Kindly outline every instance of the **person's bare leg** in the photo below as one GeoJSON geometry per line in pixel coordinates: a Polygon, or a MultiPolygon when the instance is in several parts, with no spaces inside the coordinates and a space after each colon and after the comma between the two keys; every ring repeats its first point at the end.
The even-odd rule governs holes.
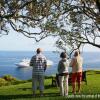
{"type": "Polygon", "coordinates": [[[81,82],[78,82],[78,93],[82,92],[81,91],[81,82]]]}
{"type": "Polygon", "coordinates": [[[76,94],[76,82],[74,82],[73,84],[72,82],[73,94],[76,94]]]}

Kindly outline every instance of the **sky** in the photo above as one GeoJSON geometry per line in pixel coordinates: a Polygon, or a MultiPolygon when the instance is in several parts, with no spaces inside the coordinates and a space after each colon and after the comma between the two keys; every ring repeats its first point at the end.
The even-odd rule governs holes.
{"type": "MultiPolygon", "coordinates": [[[[0,51],[34,51],[39,47],[43,49],[45,51],[53,51],[58,49],[56,48],[54,43],[55,43],[56,38],[52,37],[49,37],[43,40],[38,43],[35,42],[33,38],[28,38],[24,36],[23,35],[23,34],[15,32],[16,31],[11,30],[9,34],[7,35],[3,35],[5,36],[0,37],[0,51]]],[[[100,49],[97,48],[89,45],[85,45],[83,49],[83,51],[96,52],[100,52],[100,49]]]]}
{"type": "Polygon", "coordinates": [[[11,31],[8,35],[4,35],[1,37],[0,38],[0,51],[34,51],[39,47],[43,49],[45,51],[53,51],[57,48],[54,46],[55,41],[53,41],[57,39],[56,38],[50,37],[47,38],[39,42],[35,42],[33,38],[28,38],[23,35],[23,34],[15,32],[16,31],[11,31]]]}

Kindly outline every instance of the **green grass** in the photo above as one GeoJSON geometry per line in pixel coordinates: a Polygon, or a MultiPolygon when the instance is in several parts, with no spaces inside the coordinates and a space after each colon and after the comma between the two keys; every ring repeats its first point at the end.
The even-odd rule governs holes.
{"type": "MultiPolygon", "coordinates": [[[[17,85],[13,85],[5,86],[0,87],[0,100],[66,100],[66,99],[68,100],[68,98],[59,96],[59,88],[55,87],[52,87],[51,84],[51,79],[45,79],[45,88],[44,95],[46,96],[42,97],[39,97],[39,90],[37,90],[37,97],[34,98],[32,95],[32,90],[31,88],[32,84],[31,82],[23,83],[17,85]]],[[[92,94],[93,95],[100,94],[100,71],[87,71],[87,86],[84,81],[83,83],[82,81],[82,95],[88,95],[92,94]]],[[[72,88],[73,87],[69,86],[69,95],[72,96],[72,88]]],[[[77,100],[75,99],[79,100],[80,99],[76,97],[76,99],[72,97],[73,98],[69,98],[69,100],[73,99],[77,100]]],[[[83,99],[81,98],[80,98],[81,100],[83,99]]],[[[85,100],[84,97],[83,100],[85,100]]],[[[97,99],[96,97],[95,100],[97,99]]],[[[87,99],[89,100],[89,98],[87,99]]],[[[94,100],[93,98],[92,100],[94,100]]]]}

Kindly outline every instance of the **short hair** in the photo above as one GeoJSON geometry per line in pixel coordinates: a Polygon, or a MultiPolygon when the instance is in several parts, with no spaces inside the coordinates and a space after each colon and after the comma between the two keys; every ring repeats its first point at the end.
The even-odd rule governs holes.
{"type": "Polygon", "coordinates": [[[77,51],[75,51],[74,55],[75,57],[79,55],[79,52],[77,51]]]}
{"type": "Polygon", "coordinates": [[[62,52],[60,55],[61,58],[66,58],[67,56],[65,52],[62,52]]]}
{"type": "Polygon", "coordinates": [[[38,48],[36,52],[37,52],[38,55],[41,51],[42,53],[42,49],[40,48],[38,48]]]}

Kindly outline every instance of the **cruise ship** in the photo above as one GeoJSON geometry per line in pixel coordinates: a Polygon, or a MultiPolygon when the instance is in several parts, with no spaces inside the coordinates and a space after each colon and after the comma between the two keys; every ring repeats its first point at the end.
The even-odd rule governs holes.
{"type": "MultiPolygon", "coordinates": [[[[18,63],[14,64],[17,66],[23,68],[28,67],[32,67],[28,64],[30,63],[30,59],[22,59],[22,61],[18,63]]],[[[53,65],[53,62],[51,60],[47,60],[47,65],[48,67],[53,65]]]]}

